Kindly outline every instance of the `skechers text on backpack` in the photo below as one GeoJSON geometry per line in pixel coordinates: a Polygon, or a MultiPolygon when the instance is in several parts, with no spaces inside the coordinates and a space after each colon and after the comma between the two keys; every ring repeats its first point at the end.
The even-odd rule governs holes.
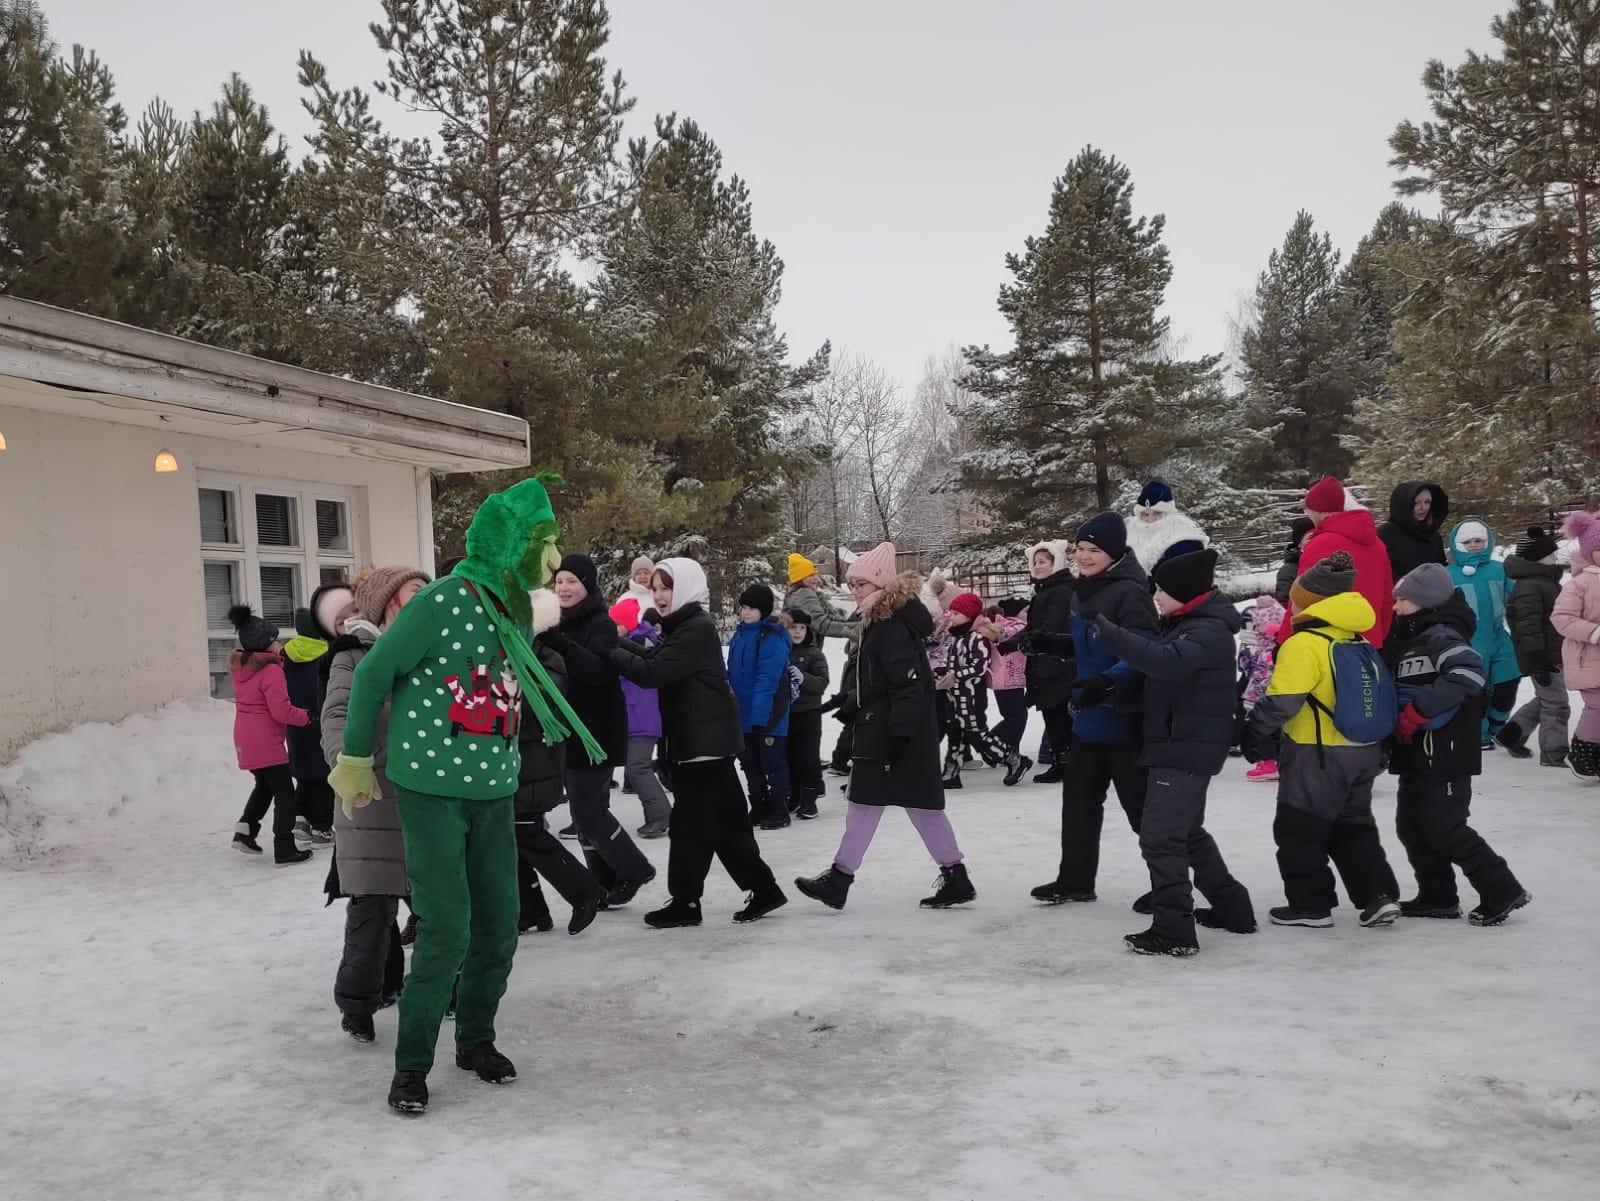
{"type": "Polygon", "coordinates": [[[1377,744],[1394,732],[1399,713],[1398,694],[1394,680],[1375,646],[1361,638],[1351,641],[1339,640],[1317,630],[1305,631],[1330,641],[1330,659],[1333,672],[1335,700],[1331,709],[1314,697],[1308,697],[1317,724],[1318,744],[1322,744],[1320,719],[1326,714],[1339,734],[1353,744],[1377,744]]]}

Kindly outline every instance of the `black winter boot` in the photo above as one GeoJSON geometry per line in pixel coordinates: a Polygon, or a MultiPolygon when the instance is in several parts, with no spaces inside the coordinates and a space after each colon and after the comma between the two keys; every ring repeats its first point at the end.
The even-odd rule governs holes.
{"type": "Polygon", "coordinates": [[[747,896],[745,907],[732,916],[735,923],[746,923],[755,921],[769,914],[787,903],[787,897],[774,881],[770,886],[750,892],[747,896]]]}
{"type": "Polygon", "coordinates": [[[702,921],[700,901],[681,901],[674,899],[660,909],[647,913],[644,917],[645,923],[655,929],[690,928],[699,926],[702,921]]]}
{"type": "Polygon", "coordinates": [[[250,823],[242,821],[235,824],[232,842],[234,849],[247,854],[261,855],[263,851],[256,837],[258,830],[253,828],[250,823]]]}
{"type": "Polygon", "coordinates": [[[1410,918],[1459,919],[1462,913],[1459,903],[1455,901],[1436,901],[1421,897],[1400,901],[1400,916],[1410,918]]]}
{"type": "Polygon", "coordinates": [[[1568,757],[1568,765],[1575,778],[1581,783],[1587,785],[1600,784],[1600,744],[1574,738],[1571,742],[1568,757]]]}
{"type": "Polygon", "coordinates": [[[1221,915],[1214,908],[1198,907],[1192,911],[1196,925],[1210,929],[1217,929],[1237,934],[1249,934],[1257,932],[1258,924],[1253,912],[1246,911],[1238,915],[1221,915]]]}
{"type": "Polygon", "coordinates": [[[1049,905],[1057,905],[1069,902],[1089,903],[1097,901],[1097,895],[1092,891],[1077,891],[1069,890],[1058,881],[1052,881],[1030,889],[1030,894],[1033,899],[1049,905]]]}
{"type": "Polygon", "coordinates": [[[854,876],[835,866],[831,866],[815,878],[796,878],[794,882],[796,888],[804,895],[818,901],[835,910],[843,910],[854,876]]]}
{"type": "Polygon", "coordinates": [[[1033,766],[1033,762],[1030,758],[1014,751],[1006,762],[1007,769],[1002,783],[1008,787],[1016,785],[1033,766]]]}
{"type": "Polygon", "coordinates": [[[1487,927],[1500,925],[1509,917],[1512,912],[1525,906],[1532,901],[1531,894],[1520,889],[1515,896],[1496,902],[1483,901],[1469,913],[1469,922],[1474,926],[1487,927]]]}
{"type": "Polygon", "coordinates": [[[940,876],[935,893],[919,901],[920,907],[942,909],[976,900],[976,892],[970,880],[964,862],[940,868],[940,876]]]}
{"type": "Polygon", "coordinates": [[[426,1082],[426,1073],[418,1071],[397,1071],[393,1077],[387,1100],[389,1107],[402,1114],[419,1115],[426,1112],[429,1100],[426,1082]]]}
{"type": "Polygon", "coordinates": [[[305,862],[313,857],[310,849],[301,849],[296,845],[291,836],[288,840],[274,839],[274,859],[276,867],[305,862]]]}
{"type": "Polygon", "coordinates": [[[595,919],[596,915],[605,902],[603,896],[579,902],[573,906],[568,926],[569,935],[577,935],[587,928],[595,919]]]}
{"type": "Polygon", "coordinates": [[[647,874],[640,879],[619,883],[608,891],[605,908],[613,908],[624,906],[634,899],[640,889],[652,882],[657,877],[657,870],[653,865],[648,868],[647,874]]]}
{"type": "Polygon", "coordinates": [[[1526,744],[1526,737],[1520,727],[1509,723],[1499,730],[1494,737],[1494,741],[1515,759],[1526,759],[1532,757],[1533,752],[1526,744]]]}
{"type": "Polygon", "coordinates": [[[516,1080],[517,1072],[511,1061],[496,1049],[492,1043],[483,1043],[466,1050],[457,1049],[456,1062],[459,1069],[475,1072],[482,1081],[494,1084],[505,1084],[516,1080]]]}
{"type": "Polygon", "coordinates": [[[1180,942],[1159,933],[1152,928],[1125,936],[1123,941],[1129,950],[1142,955],[1164,955],[1174,957],[1189,957],[1198,953],[1198,943],[1194,941],[1180,942]]]}
{"type": "Polygon", "coordinates": [[[1034,784],[1058,784],[1064,779],[1064,773],[1060,764],[1051,764],[1042,772],[1031,779],[1034,784]]]}
{"type": "Polygon", "coordinates": [[[356,1042],[368,1044],[375,1042],[375,1026],[371,1015],[350,1013],[343,1015],[340,1028],[356,1042]]]}

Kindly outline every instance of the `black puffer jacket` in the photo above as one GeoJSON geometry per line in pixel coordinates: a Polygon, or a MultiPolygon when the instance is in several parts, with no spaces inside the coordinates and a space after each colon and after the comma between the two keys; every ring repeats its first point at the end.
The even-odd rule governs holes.
{"type": "Polygon", "coordinates": [[[1477,622],[1464,596],[1458,591],[1440,608],[1396,618],[1384,655],[1393,672],[1402,707],[1411,703],[1424,715],[1433,719],[1455,709],[1454,715],[1438,729],[1421,730],[1407,743],[1392,739],[1389,769],[1394,775],[1429,773],[1452,778],[1481,772],[1481,722],[1485,707],[1485,678],[1483,661],[1470,643],[1477,622]]]}
{"type": "Polygon", "coordinates": [[[1562,638],[1549,619],[1562,587],[1564,568],[1558,564],[1544,564],[1512,554],[1503,561],[1505,575],[1513,582],[1506,604],[1506,616],[1520,672],[1528,677],[1562,670],[1562,638]]]}
{"type": "Polygon", "coordinates": [[[1232,604],[1213,591],[1192,609],[1162,620],[1159,637],[1153,640],[1140,631],[1125,629],[1102,616],[1095,619],[1100,638],[1121,660],[1144,676],[1141,764],[1207,776],[1215,775],[1225,764],[1233,738],[1237,677],[1235,636],[1244,624],[1232,604]]]}
{"type": "Polygon", "coordinates": [[[939,749],[940,735],[932,674],[924,647],[935,623],[918,598],[922,580],[914,573],[906,573],[884,590],[864,617],[857,667],[858,712],[855,718],[849,800],[855,804],[938,810],[945,808],[939,749]]]}
{"type": "Polygon", "coordinates": [[[792,700],[790,714],[803,714],[819,711],[828,686],[830,673],[826,656],[815,630],[808,627],[803,642],[791,645],[790,668],[801,673],[800,693],[792,700]]]}
{"type": "Polygon", "coordinates": [[[1026,661],[1026,697],[1029,704],[1042,710],[1056,708],[1067,703],[1076,674],[1071,655],[1070,645],[1073,577],[1069,571],[1063,570],[1035,583],[1035,594],[1028,605],[1028,637],[1034,649],[1028,653],[1026,661]]]}
{"type": "Polygon", "coordinates": [[[1415,568],[1425,563],[1446,564],[1446,558],[1441,531],[1449,512],[1448,496],[1439,484],[1426,481],[1406,481],[1397,485],[1390,494],[1390,519],[1379,528],[1378,533],[1387,550],[1394,580],[1398,580],[1415,568]],[[1434,496],[1428,521],[1419,524],[1413,517],[1413,506],[1418,493],[1426,488],[1434,496]]]}
{"type": "Polygon", "coordinates": [[[559,626],[540,635],[541,643],[555,650],[564,659],[568,680],[568,701],[607,756],[607,766],[616,767],[626,764],[628,733],[626,703],[610,652],[619,644],[617,630],[599,597],[592,593],[581,602],[561,612],[559,626]]]}
{"type": "Polygon", "coordinates": [[[714,621],[697,601],[689,603],[661,620],[662,642],[651,650],[629,640],[619,641],[609,654],[614,669],[641,686],[658,690],[666,752],[669,762],[678,763],[707,757],[724,758],[738,755],[743,747],[739,707],[727,675],[721,640],[714,621]]]}
{"type": "MultiPolygon", "coordinates": [[[[524,698],[520,720],[518,738],[521,761],[518,790],[515,795],[515,816],[524,820],[539,818],[564,802],[563,777],[568,739],[551,745],[546,743],[539,723],[524,698]]],[[[569,680],[564,659],[548,645],[536,645],[537,657],[563,695],[569,691],[569,680]]]]}

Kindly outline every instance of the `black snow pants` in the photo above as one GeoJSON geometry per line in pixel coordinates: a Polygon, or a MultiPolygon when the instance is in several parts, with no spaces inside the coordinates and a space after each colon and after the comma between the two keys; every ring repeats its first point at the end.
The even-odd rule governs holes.
{"type": "Polygon", "coordinates": [[[1483,902],[1492,908],[1521,894],[1522,888],[1505,861],[1468,823],[1472,792],[1471,777],[1442,778],[1427,774],[1401,775],[1398,780],[1396,830],[1417,879],[1419,900],[1445,908],[1459,901],[1454,867],[1459,866],[1483,902]]]}
{"type": "MultiPolygon", "coordinates": [[[[1104,744],[1074,741],[1066,752],[1064,766],[1061,845],[1062,849],[1058,883],[1064,891],[1094,893],[1105,802],[1109,790],[1113,787],[1134,833],[1140,833],[1147,773],[1138,763],[1141,748],[1135,743],[1104,744]]],[[[1060,762],[1061,747],[1054,750],[1060,762]]]]}
{"type": "Polygon", "coordinates": [[[1323,748],[1284,740],[1279,759],[1279,786],[1277,810],[1273,828],[1279,866],[1288,906],[1300,910],[1330,911],[1338,905],[1330,857],[1355,908],[1364,909],[1381,896],[1398,898],[1398,884],[1383,848],[1372,811],[1372,787],[1382,765],[1379,746],[1343,746],[1323,748]]]}
{"type": "Polygon", "coordinates": [[[379,895],[351,897],[347,904],[343,951],[336,975],[334,994],[336,1005],[343,1014],[369,1016],[380,1008],[385,998],[398,997],[406,969],[397,918],[399,897],[379,895]]]}
{"type": "Polygon", "coordinates": [[[1209,778],[1175,769],[1153,768],[1149,772],[1139,830],[1140,848],[1150,873],[1153,912],[1152,929],[1174,941],[1190,945],[1196,942],[1193,912],[1193,889],[1198,889],[1225,924],[1244,926],[1254,920],[1251,899],[1245,887],[1232,877],[1212,836],[1203,828],[1209,778]]]}
{"type": "Polygon", "coordinates": [[[747,892],[777,887],[772,871],[761,856],[752,827],[750,812],[733,757],[674,764],[675,804],[669,822],[668,892],[674,901],[700,901],[713,858],[719,859],[736,885],[747,892]]]}

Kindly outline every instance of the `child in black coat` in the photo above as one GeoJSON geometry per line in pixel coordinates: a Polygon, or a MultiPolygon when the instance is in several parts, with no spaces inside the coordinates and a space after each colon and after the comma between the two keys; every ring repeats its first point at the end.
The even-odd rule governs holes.
{"type": "Polygon", "coordinates": [[[822,710],[830,674],[825,652],[813,629],[810,615],[802,609],[789,609],[779,616],[791,639],[790,672],[800,677],[799,691],[791,703],[789,731],[786,746],[791,785],[790,812],[801,821],[818,817],[818,801],[825,791],[821,762],[822,710]]]}
{"type": "Polygon", "coordinates": [[[1425,562],[1394,585],[1396,626],[1387,644],[1402,706],[1388,770],[1399,777],[1395,827],[1418,880],[1419,896],[1400,904],[1403,917],[1460,918],[1454,867],[1459,865],[1481,898],[1469,917],[1473,925],[1496,926],[1531,900],[1505,862],[1468,823],[1472,777],[1481,772],[1480,724],[1485,700],[1484,664],[1470,642],[1475,624],[1472,611],[1443,566],[1425,562]]]}

